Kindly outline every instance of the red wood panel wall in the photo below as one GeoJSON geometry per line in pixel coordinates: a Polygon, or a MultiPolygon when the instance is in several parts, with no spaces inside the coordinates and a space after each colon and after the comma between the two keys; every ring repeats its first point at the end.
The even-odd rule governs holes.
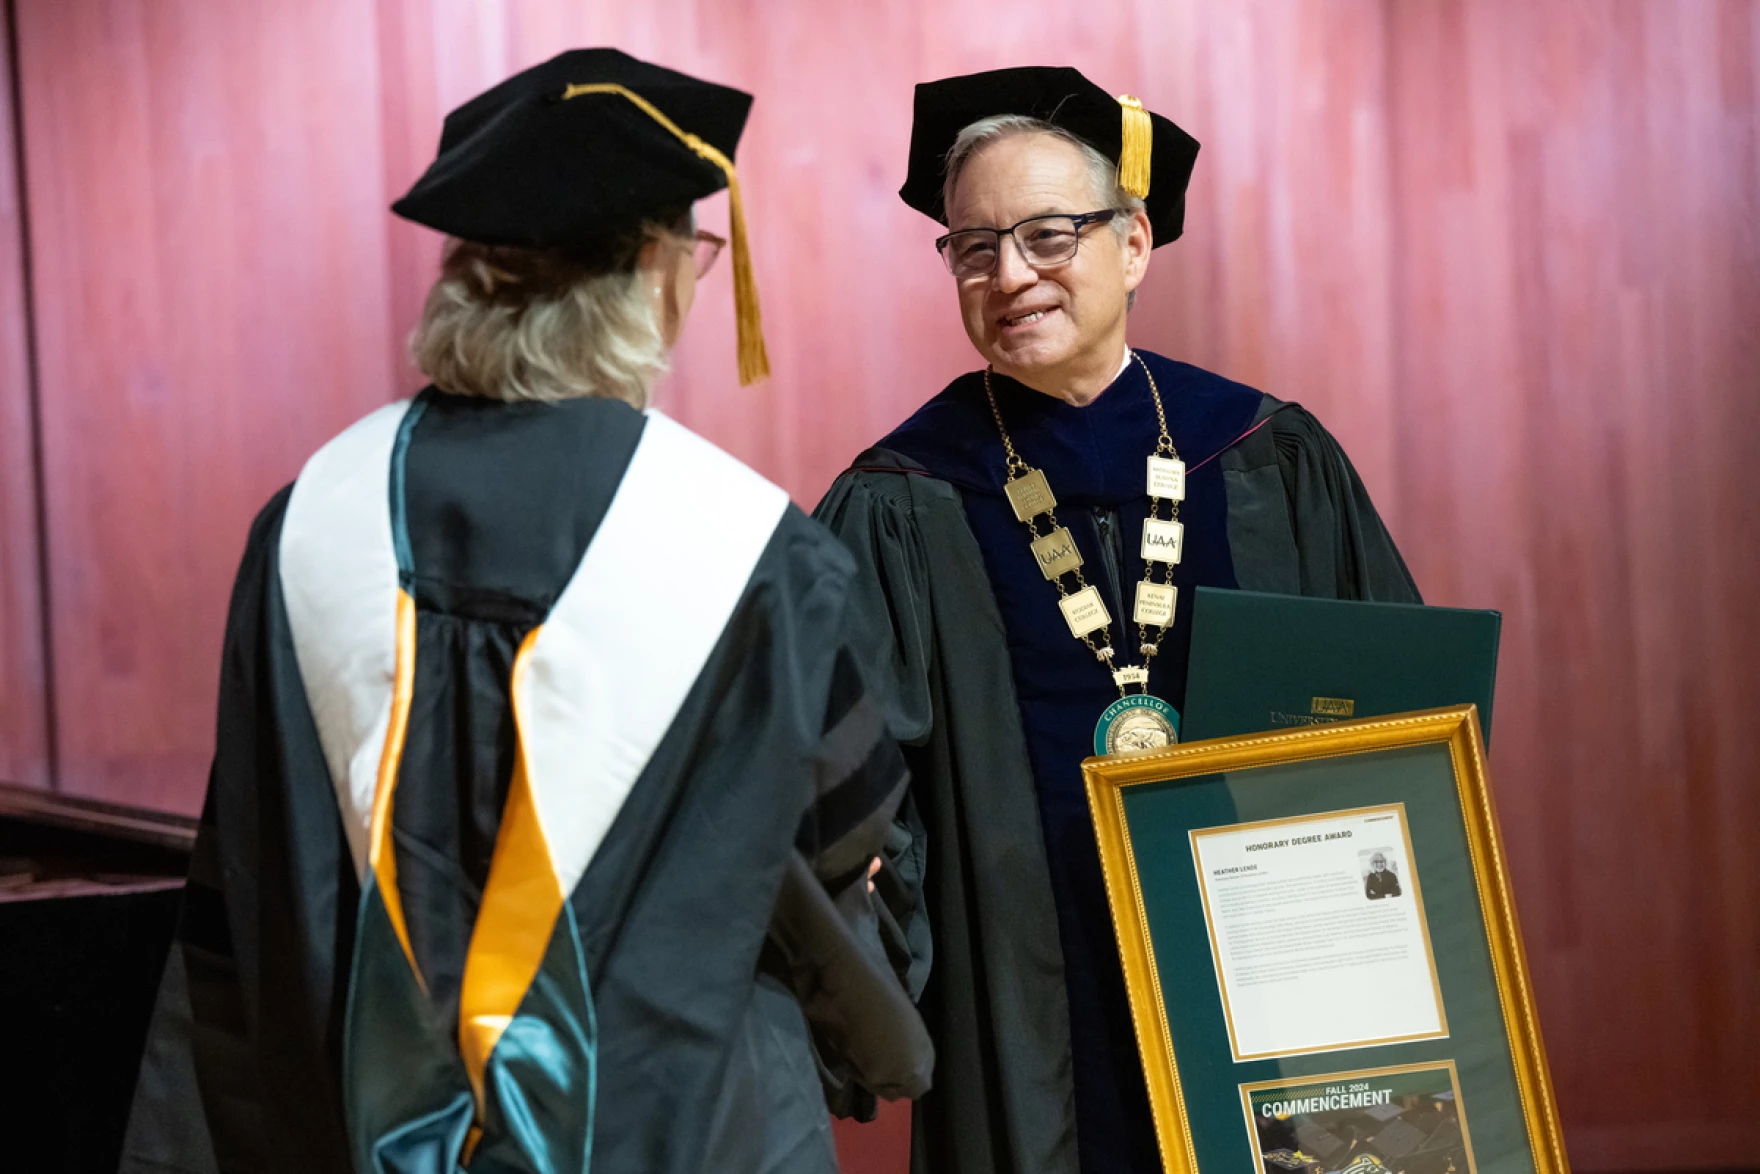
{"type": "MultiPolygon", "coordinates": [[[[562,0],[222,3],[197,0],[17,0],[48,518],[56,726],[65,790],[192,810],[202,791],[226,587],[251,513],[319,442],[370,406],[416,386],[399,355],[433,270],[437,241],[382,211],[429,159],[443,111],[511,71],[570,45],[610,43],[758,93],[741,160],[776,379],[753,391],[734,386],[728,274],[707,284],[660,402],[812,503],[846,460],[972,361],[926,221],[897,202],[914,80],[1052,57],[1172,115],[1203,141],[1184,241],[1158,252],[1133,323],[1134,341],[1306,403],[1345,441],[1432,602],[1503,609],[1506,619],[1496,783],[1568,1137],[1580,1169],[1752,1165],[1744,1128],[1760,1098],[1760,864],[1744,840],[1760,822],[1760,752],[1747,734],[1760,700],[1760,523],[1746,464],[1760,415],[1760,6],[1750,0],[1332,0],[1062,4],[1051,0],[582,4],[562,0]]],[[[20,475],[23,341],[11,210],[0,197],[0,652],[5,654],[0,774],[42,762],[31,516],[31,479],[20,475]]],[[[897,1170],[903,1135],[893,1127],[845,1134],[851,1170],[897,1170]]]]}
{"type": "Polygon", "coordinates": [[[1760,514],[1752,496],[1751,439],[1760,429],[1760,12],[1754,4],[1627,3],[1586,5],[1442,3],[1390,6],[1391,168],[1396,195],[1395,394],[1400,400],[1395,477],[1415,573],[1438,600],[1501,606],[1506,616],[1497,755],[1498,791],[1573,1155],[1586,1166],[1753,1165],[1751,1130],[1760,1098],[1760,870],[1750,840],[1760,821],[1760,746],[1751,735],[1760,691],[1760,514]]]}
{"type": "Polygon", "coordinates": [[[338,425],[389,398],[393,382],[373,12],[348,2],[244,5],[187,0],[21,0],[17,8],[33,256],[61,778],[63,790],[190,811],[199,803],[210,753],[221,622],[247,522],[258,507],[338,425]]]}
{"type": "MultiPolygon", "coordinates": [[[[23,207],[20,200],[11,85],[0,85],[0,780],[47,787],[50,769],[38,531],[38,506],[29,361],[29,330],[26,293],[23,207]]],[[[0,20],[0,83],[9,82],[10,32],[7,22],[0,20]]]]}

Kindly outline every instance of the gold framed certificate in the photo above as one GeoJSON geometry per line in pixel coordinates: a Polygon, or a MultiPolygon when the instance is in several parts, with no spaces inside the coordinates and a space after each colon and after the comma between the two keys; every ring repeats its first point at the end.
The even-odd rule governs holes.
{"type": "Polygon", "coordinates": [[[1473,708],[1468,706],[1087,760],[1086,783],[1164,1168],[1177,1174],[1568,1174],[1473,708]]]}

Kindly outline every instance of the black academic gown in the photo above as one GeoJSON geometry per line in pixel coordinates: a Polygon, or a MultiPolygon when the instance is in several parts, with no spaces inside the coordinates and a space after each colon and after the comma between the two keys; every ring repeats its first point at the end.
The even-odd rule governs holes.
{"type": "MultiPolygon", "coordinates": [[[[862,614],[886,618],[866,635],[894,671],[894,729],[906,742],[914,783],[899,825],[903,872],[919,879],[916,907],[887,927],[916,960],[913,982],[939,1053],[936,1090],[917,1105],[912,1159],[916,1174],[1107,1174],[1160,1168],[1080,771],[1099,713],[1118,695],[1109,676],[1067,629],[1003,494],[1004,452],[977,373],[958,379],[842,474],[816,512],[854,551],[873,602],[862,614]]],[[[1413,581],[1342,450],[1306,411],[1185,364],[1138,351],[1155,375],[1175,445],[1188,467],[1179,609],[1153,664],[1150,691],[1183,709],[1193,586],[1240,588],[1337,598],[1418,601],[1413,581]]],[[[1145,463],[1158,435],[1147,379],[1134,361],[1096,401],[1080,409],[995,377],[998,404],[1022,459],[1045,471],[1090,583],[1101,588],[1128,661],[1137,661],[1129,590],[1143,574],[1135,543],[1146,511],[1145,463]]]]}
{"type": "MultiPolygon", "coordinates": [[[[926,1088],[933,1054],[882,948],[864,871],[891,831],[905,772],[852,642],[854,565],[837,541],[789,505],[755,565],[732,616],[575,890],[567,896],[597,1023],[592,1105],[566,1131],[589,1131],[593,1170],[832,1172],[826,1096],[844,1113],[871,1113],[873,1095],[912,1096],[926,1088]]],[[[137,1096],[124,1171],[324,1172],[352,1170],[343,1072],[351,989],[374,973],[356,957],[369,922],[297,663],[278,569],[285,489],[254,524],[232,598],[222,671],[218,742],[181,925],[137,1096]]],[[[436,1024],[456,1023],[465,958],[506,801],[516,742],[508,679],[523,636],[543,620],[594,538],[647,421],[611,400],[508,405],[428,393],[404,453],[405,587],[417,603],[414,695],[392,822],[403,911],[436,1024]]],[[[395,1092],[401,1063],[414,1086],[437,1071],[456,1088],[457,1055],[371,1057],[395,1092]]],[[[469,1169],[520,1171],[489,1139],[469,1169]]],[[[652,555],[693,570],[660,531],[652,555]]],[[[546,1139],[577,1155],[587,1137],[546,1139]]],[[[628,664],[627,673],[666,672],[667,664],[628,664]]]]}

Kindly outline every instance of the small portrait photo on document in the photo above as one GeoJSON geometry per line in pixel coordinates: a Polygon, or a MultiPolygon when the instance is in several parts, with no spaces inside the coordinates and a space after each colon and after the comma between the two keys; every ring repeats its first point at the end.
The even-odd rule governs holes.
{"type": "Polygon", "coordinates": [[[1371,900],[1377,900],[1402,896],[1401,874],[1402,870],[1398,851],[1392,847],[1379,847],[1358,852],[1359,871],[1362,877],[1365,897],[1371,900]]]}

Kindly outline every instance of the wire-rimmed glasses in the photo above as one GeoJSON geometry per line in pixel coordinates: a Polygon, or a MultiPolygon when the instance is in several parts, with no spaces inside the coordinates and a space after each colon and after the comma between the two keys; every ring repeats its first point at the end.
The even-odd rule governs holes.
{"type": "Polygon", "coordinates": [[[697,229],[694,234],[694,251],[693,258],[697,277],[701,278],[709,271],[727,243],[725,239],[704,229],[697,229]]]}
{"type": "Polygon", "coordinates": [[[1006,229],[976,228],[949,233],[938,238],[935,245],[952,275],[959,280],[987,277],[994,272],[1000,256],[1001,238],[1005,235],[1011,236],[1021,257],[1036,270],[1064,265],[1075,256],[1083,229],[1092,225],[1105,223],[1122,213],[1123,209],[1105,209],[1081,214],[1049,214],[1027,218],[1006,229]]]}

